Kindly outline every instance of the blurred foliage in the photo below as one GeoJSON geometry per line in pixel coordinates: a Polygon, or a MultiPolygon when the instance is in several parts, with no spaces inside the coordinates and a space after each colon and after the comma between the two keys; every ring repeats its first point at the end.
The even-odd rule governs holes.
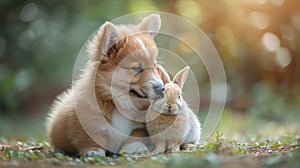
{"type": "MultiPolygon", "coordinates": [[[[108,0],[76,1],[60,1],[56,0],[34,1],[1,0],[0,5],[0,117],[3,125],[20,121],[28,122],[31,117],[41,117],[48,111],[49,105],[56,95],[66,88],[71,82],[73,66],[77,55],[85,41],[104,21],[113,19],[131,12],[139,12],[147,10],[168,12],[177,14],[190,20],[199,26],[209,37],[216,47],[223,61],[226,72],[228,84],[228,102],[227,107],[235,113],[244,114],[269,120],[286,121],[298,121],[300,106],[300,46],[300,0],[242,0],[238,1],[218,0],[165,0],[161,1],[155,0],[137,1],[133,0],[115,1],[108,0]]],[[[210,99],[203,96],[201,104],[202,109],[207,108],[206,99],[210,99]]],[[[1,133],[15,128],[1,126],[1,133]]],[[[209,79],[204,79],[203,86],[209,84],[209,79]]]]}

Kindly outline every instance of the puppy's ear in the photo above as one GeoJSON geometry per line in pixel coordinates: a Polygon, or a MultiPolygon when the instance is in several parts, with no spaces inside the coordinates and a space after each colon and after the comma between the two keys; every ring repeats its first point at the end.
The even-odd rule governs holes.
{"type": "Polygon", "coordinates": [[[103,24],[103,25],[100,29],[103,27],[103,33],[102,38],[100,43],[101,53],[101,54],[106,55],[108,50],[115,44],[120,40],[120,36],[118,31],[115,26],[112,23],[108,22],[107,22],[103,24]]]}
{"type": "Polygon", "coordinates": [[[108,50],[116,43],[120,40],[120,36],[116,26],[109,22],[105,22],[100,28],[97,33],[89,43],[88,46],[88,51],[92,58],[97,59],[98,59],[102,56],[107,54],[108,50]]]}
{"type": "Polygon", "coordinates": [[[187,66],[181,70],[179,72],[178,71],[174,77],[173,82],[179,86],[181,88],[182,88],[185,82],[188,75],[188,73],[190,68],[191,67],[187,66]]]}
{"type": "Polygon", "coordinates": [[[146,32],[147,32],[154,38],[157,34],[159,31],[161,26],[161,22],[160,15],[158,14],[152,14],[144,18],[143,19],[139,25],[138,25],[141,31],[146,32]]]}
{"type": "Polygon", "coordinates": [[[157,70],[158,74],[162,80],[164,84],[171,82],[169,75],[165,69],[164,69],[162,65],[157,65],[157,70]]]}

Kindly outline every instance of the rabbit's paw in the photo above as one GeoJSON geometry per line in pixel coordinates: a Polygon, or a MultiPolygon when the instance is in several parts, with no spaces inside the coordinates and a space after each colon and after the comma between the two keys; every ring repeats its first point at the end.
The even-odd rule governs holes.
{"type": "Polygon", "coordinates": [[[105,150],[101,149],[97,150],[90,150],[85,152],[84,156],[87,157],[100,156],[105,157],[106,155],[106,154],[105,150]]]}
{"type": "Polygon", "coordinates": [[[180,149],[179,145],[176,145],[166,151],[168,153],[173,153],[181,151],[180,150],[180,149]]]}
{"type": "Polygon", "coordinates": [[[151,155],[155,155],[164,153],[165,151],[161,149],[156,149],[152,151],[151,154],[151,155]]]}
{"type": "Polygon", "coordinates": [[[196,145],[194,144],[185,144],[181,146],[182,151],[188,152],[192,152],[196,151],[196,145]]]}
{"type": "Polygon", "coordinates": [[[124,146],[123,147],[120,152],[121,154],[130,155],[135,155],[148,154],[149,152],[148,148],[147,147],[144,143],[140,142],[132,142],[134,143],[127,144],[124,146]]]}

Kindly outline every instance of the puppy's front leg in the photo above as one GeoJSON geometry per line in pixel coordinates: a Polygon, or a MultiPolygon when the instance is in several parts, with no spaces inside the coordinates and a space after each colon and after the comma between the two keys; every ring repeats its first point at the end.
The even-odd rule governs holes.
{"type": "Polygon", "coordinates": [[[126,154],[130,154],[130,155],[134,154],[138,154],[149,153],[149,151],[147,145],[149,142],[148,138],[144,138],[142,137],[147,137],[149,136],[147,131],[146,128],[140,128],[133,130],[130,137],[128,139],[124,144],[121,150],[122,152],[123,150],[126,154]],[[140,137],[142,138],[137,138],[140,137]]]}
{"type": "Polygon", "coordinates": [[[135,108],[141,111],[144,111],[148,109],[151,104],[150,100],[142,98],[139,98],[131,95],[133,94],[131,93],[130,99],[133,104],[135,108]]]}
{"type": "Polygon", "coordinates": [[[130,120],[138,122],[145,122],[145,117],[147,110],[149,107],[151,103],[150,100],[142,98],[134,97],[135,96],[125,95],[127,96],[122,96],[116,97],[114,102],[118,111],[122,113],[122,115],[123,115],[130,120]]]}
{"type": "Polygon", "coordinates": [[[164,153],[166,149],[167,145],[166,142],[160,139],[157,139],[155,142],[155,148],[152,152],[152,154],[156,154],[155,155],[157,154],[164,153]]]}

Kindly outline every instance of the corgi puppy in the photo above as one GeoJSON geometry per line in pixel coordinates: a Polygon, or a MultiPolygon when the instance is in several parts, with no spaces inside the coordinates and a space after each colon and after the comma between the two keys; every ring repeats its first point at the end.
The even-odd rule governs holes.
{"type": "Polygon", "coordinates": [[[98,155],[105,156],[106,150],[117,153],[122,149],[131,153],[147,152],[148,148],[143,140],[137,140],[128,136],[139,137],[143,137],[148,136],[144,120],[146,111],[150,105],[150,99],[160,98],[164,85],[157,71],[157,65],[156,58],[158,50],[153,39],[159,31],[161,23],[159,14],[153,14],[146,17],[138,25],[115,25],[109,22],[104,23],[88,44],[87,49],[89,56],[89,60],[83,72],[78,80],[73,83],[72,87],[57,97],[51,108],[48,116],[46,122],[47,133],[51,143],[55,148],[69,154],[89,155],[98,155]],[[118,136],[122,134],[127,136],[118,136]]]}

